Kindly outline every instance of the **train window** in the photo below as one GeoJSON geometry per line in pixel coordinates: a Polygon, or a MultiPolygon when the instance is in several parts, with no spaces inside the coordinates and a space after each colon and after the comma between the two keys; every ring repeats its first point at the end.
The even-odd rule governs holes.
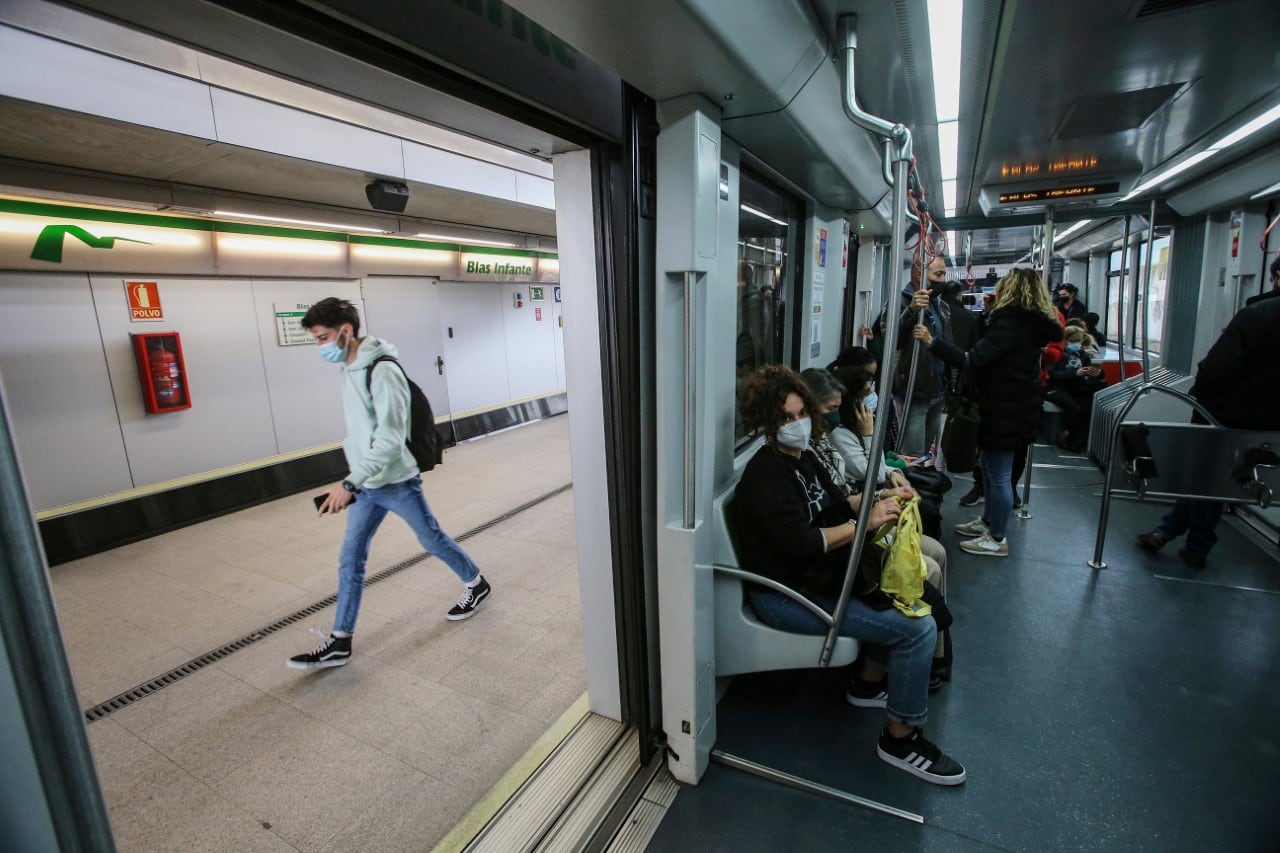
{"type": "MultiPolygon", "coordinates": [[[[1161,352],[1163,328],[1168,289],[1170,237],[1165,235],[1155,238],[1153,253],[1156,262],[1152,270],[1149,296],[1145,301],[1148,314],[1149,351],[1157,355],[1161,352]]],[[[1141,331],[1141,316],[1137,307],[1137,299],[1146,274],[1147,246],[1144,242],[1133,246],[1130,250],[1125,278],[1124,296],[1125,310],[1123,329],[1126,349],[1140,347],[1141,331]]],[[[1118,316],[1122,250],[1110,252],[1106,291],[1107,311],[1103,333],[1113,340],[1122,323],[1118,316]]]]}
{"type": "MultiPolygon", "coordinates": [[[[736,335],[736,375],[739,388],[747,375],[760,366],[773,363],[798,365],[798,337],[794,332],[795,310],[801,303],[798,290],[800,275],[796,242],[799,238],[802,207],[799,201],[770,184],[767,180],[744,167],[740,174],[740,205],[738,221],[738,305],[736,335]]],[[[740,445],[749,437],[739,413],[735,418],[735,439],[740,445]]]]}

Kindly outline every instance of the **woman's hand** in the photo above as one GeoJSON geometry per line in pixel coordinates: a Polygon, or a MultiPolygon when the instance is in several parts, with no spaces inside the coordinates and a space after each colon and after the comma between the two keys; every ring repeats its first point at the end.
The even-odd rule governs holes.
{"type": "Polygon", "coordinates": [[[904,487],[910,490],[908,497],[916,497],[917,495],[915,491],[905,476],[900,470],[894,468],[889,471],[889,481],[892,486],[897,487],[904,487]]]}
{"type": "Polygon", "coordinates": [[[859,331],[863,338],[869,341],[875,338],[874,330],[868,325],[862,325],[859,331]]]}
{"type": "Polygon", "coordinates": [[[927,348],[931,347],[934,339],[928,327],[922,324],[917,324],[913,329],[913,337],[917,340],[921,341],[923,345],[927,348]]]}
{"type": "Polygon", "coordinates": [[[863,437],[870,436],[874,430],[874,413],[863,403],[858,403],[855,411],[856,415],[856,425],[858,434],[863,437]]]}
{"type": "Polygon", "coordinates": [[[901,511],[901,504],[894,498],[887,498],[875,504],[872,509],[869,520],[869,525],[874,529],[897,519],[901,511]]]}
{"type": "Polygon", "coordinates": [[[887,491],[886,496],[890,496],[900,498],[907,500],[917,496],[913,488],[909,485],[896,485],[887,491]]]}

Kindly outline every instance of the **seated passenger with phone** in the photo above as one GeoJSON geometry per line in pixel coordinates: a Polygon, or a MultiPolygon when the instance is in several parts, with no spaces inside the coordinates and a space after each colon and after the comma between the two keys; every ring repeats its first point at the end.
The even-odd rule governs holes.
{"type": "MultiPolygon", "coordinates": [[[[788,367],[772,365],[754,371],[743,386],[740,409],[747,427],[764,433],[765,443],[748,462],[735,492],[735,523],[741,535],[744,567],[800,591],[829,612],[833,611],[845,576],[861,495],[843,496],[809,446],[812,433],[821,432],[819,403],[802,378],[788,367]]],[[[855,674],[846,697],[855,707],[884,708],[889,719],[876,745],[880,759],[936,785],[959,785],[966,780],[965,768],[924,737],[931,666],[937,637],[934,618],[909,616],[897,609],[877,585],[866,589],[855,588],[839,626],[840,635],[854,637],[887,653],[888,677],[866,655],[860,672],[855,674]]],[[[754,586],[748,589],[749,600],[761,620],[778,630],[807,634],[826,634],[826,626],[806,608],[781,593],[754,586]]],[[[892,496],[875,504],[868,521],[874,529],[897,518],[901,506],[892,496]]]]}

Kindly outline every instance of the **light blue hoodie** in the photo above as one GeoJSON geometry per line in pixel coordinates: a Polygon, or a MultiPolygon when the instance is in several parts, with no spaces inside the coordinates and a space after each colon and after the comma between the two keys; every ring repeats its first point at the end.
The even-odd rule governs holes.
{"type": "Polygon", "coordinates": [[[358,487],[376,488],[410,479],[420,473],[416,463],[405,443],[409,422],[410,398],[408,384],[401,369],[388,361],[373,367],[372,395],[366,390],[368,365],[383,355],[397,357],[398,351],[393,345],[370,336],[361,341],[354,362],[343,366],[344,383],[343,402],[347,434],[342,445],[350,472],[346,479],[358,487]]]}

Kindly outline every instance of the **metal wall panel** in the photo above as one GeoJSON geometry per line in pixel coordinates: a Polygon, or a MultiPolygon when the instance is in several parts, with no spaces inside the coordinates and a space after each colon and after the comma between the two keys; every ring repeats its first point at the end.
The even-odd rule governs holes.
{"type": "Polygon", "coordinates": [[[445,371],[450,402],[455,413],[463,413],[512,400],[508,387],[506,342],[500,320],[503,295],[501,286],[481,283],[440,283],[441,324],[444,328],[445,371]]]}
{"type": "Polygon", "coordinates": [[[1172,241],[1167,301],[1167,328],[1177,330],[1177,334],[1165,335],[1163,346],[1163,362],[1169,368],[1185,375],[1191,374],[1204,261],[1207,221],[1206,217],[1190,217],[1178,224],[1173,236],[1172,241]]]}
{"type": "Polygon", "coordinates": [[[255,309],[252,292],[246,280],[210,279],[156,279],[165,319],[159,323],[130,323],[123,277],[94,275],[91,280],[105,350],[135,487],[147,486],[274,456],[277,452],[258,328],[252,321],[255,309]],[[171,331],[180,332],[192,409],[157,415],[145,415],[129,333],[171,331]]]}
{"type": "Polygon", "coordinates": [[[555,321],[552,315],[553,293],[552,286],[542,286],[544,300],[537,302],[531,300],[530,285],[522,284],[503,285],[502,314],[502,325],[505,336],[509,399],[517,400],[532,396],[550,393],[564,387],[556,384],[556,349],[553,331],[555,321]],[[518,292],[524,297],[524,307],[515,309],[512,296],[518,292]]]}
{"type": "Polygon", "coordinates": [[[318,357],[314,346],[280,346],[275,315],[276,308],[314,303],[331,296],[348,299],[360,307],[360,290],[357,282],[346,280],[296,280],[252,279],[251,284],[254,316],[276,445],[279,453],[289,453],[341,440],[346,433],[341,398],[341,370],[318,357]]]}
{"type": "MultiPolygon", "coordinates": [[[[0,273],[0,312],[6,320],[6,333],[0,336],[0,383],[12,423],[30,501],[37,511],[133,487],[114,401],[88,276],[84,274],[42,274],[30,272],[0,273]]],[[[132,380],[135,396],[138,383],[135,370],[132,380]]]]}

